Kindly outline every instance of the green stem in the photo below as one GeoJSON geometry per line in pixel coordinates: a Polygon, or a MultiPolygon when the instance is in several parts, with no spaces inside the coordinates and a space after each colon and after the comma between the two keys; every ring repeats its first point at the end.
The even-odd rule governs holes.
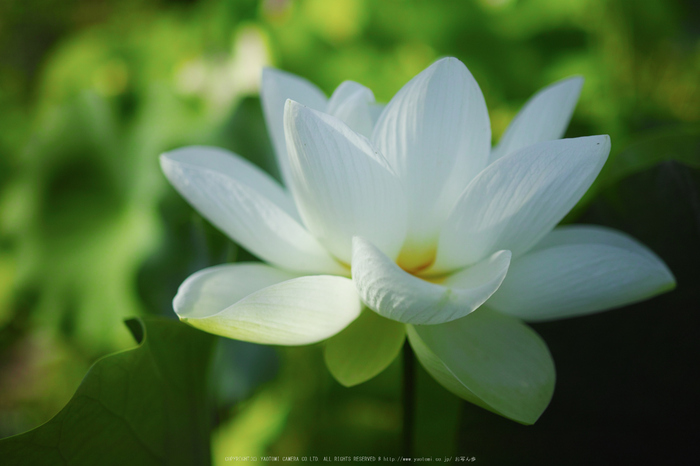
{"type": "Polygon", "coordinates": [[[414,355],[408,340],[405,340],[403,351],[403,411],[402,453],[404,457],[411,457],[412,449],[414,425],[415,386],[415,360],[414,355]]]}

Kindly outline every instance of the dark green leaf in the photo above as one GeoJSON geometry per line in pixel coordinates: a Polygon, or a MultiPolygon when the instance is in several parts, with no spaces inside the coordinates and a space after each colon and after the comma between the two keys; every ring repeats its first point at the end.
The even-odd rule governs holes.
{"type": "Polygon", "coordinates": [[[630,145],[611,160],[601,177],[601,181],[604,186],[610,186],[634,174],[649,170],[660,163],[674,160],[693,168],[700,168],[700,125],[689,125],[687,126],[675,126],[669,129],[656,131],[630,145]]]}
{"type": "Polygon", "coordinates": [[[206,375],[211,354],[216,338],[172,320],[150,317],[125,322],[140,345],[133,349],[109,355],[94,364],[66,407],[47,423],[29,432],[0,441],[0,454],[3,464],[60,465],[197,465],[209,463],[209,418],[205,395],[206,375]]]}
{"type": "Polygon", "coordinates": [[[651,170],[656,166],[664,162],[675,161],[682,163],[691,168],[700,168],[700,125],[675,125],[669,128],[652,131],[624,148],[621,152],[611,156],[593,185],[571,212],[567,216],[563,223],[569,223],[577,219],[596,198],[602,190],[610,189],[627,178],[636,174],[651,170]]]}

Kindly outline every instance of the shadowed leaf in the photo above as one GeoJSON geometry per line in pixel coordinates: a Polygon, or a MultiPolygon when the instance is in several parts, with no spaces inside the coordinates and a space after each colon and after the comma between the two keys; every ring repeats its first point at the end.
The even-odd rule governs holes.
{"type": "Polygon", "coordinates": [[[216,338],[175,321],[161,318],[130,319],[126,323],[139,345],[133,349],[109,355],[94,364],[70,401],[53,419],[31,431],[0,441],[0,454],[3,464],[62,465],[188,465],[209,463],[209,422],[205,396],[206,372],[216,338]]]}

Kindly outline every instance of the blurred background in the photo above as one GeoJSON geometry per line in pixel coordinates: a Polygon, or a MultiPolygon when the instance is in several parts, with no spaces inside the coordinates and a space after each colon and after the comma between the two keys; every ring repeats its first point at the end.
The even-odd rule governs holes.
{"type": "MultiPolygon", "coordinates": [[[[571,75],[584,75],[586,82],[567,137],[609,133],[613,144],[611,159],[595,186],[566,221],[608,224],[636,236],[661,255],[678,277],[678,290],[654,300],[601,315],[533,326],[547,341],[557,364],[558,380],[553,403],[534,427],[524,427],[458,401],[420,372],[416,449],[424,454],[463,454],[486,464],[615,464],[637,460],[682,458],[695,453],[691,431],[683,426],[696,418],[698,344],[696,340],[700,250],[700,4],[691,0],[477,0],[473,1],[343,0],[3,0],[0,4],[0,437],[20,433],[46,422],[67,403],[91,364],[100,356],[135,345],[122,321],[127,317],[152,314],[174,317],[170,303],[181,280],[198,269],[219,263],[254,259],[195,213],[167,183],[158,166],[159,153],[188,144],[218,145],[232,150],[278,176],[257,97],[261,68],[270,65],[307,77],[328,93],[348,78],[372,88],[379,102],[387,102],[406,81],[442,56],[455,56],[466,64],[481,87],[489,108],[495,142],[526,99],[544,85],[571,75]]],[[[398,451],[401,418],[399,361],[374,380],[349,390],[336,384],[323,366],[321,346],[285,349],[222,340],[212,372],[213,421],[212,454],[215,463],[234,455],[377,455],[398,451]]]]}

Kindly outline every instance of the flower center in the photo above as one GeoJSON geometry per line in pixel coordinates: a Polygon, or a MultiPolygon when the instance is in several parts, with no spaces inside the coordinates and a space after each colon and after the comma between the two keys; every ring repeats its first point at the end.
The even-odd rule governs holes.
{"type": "Polygon", "coordinates": [[[436,247],[422,248],[406,243],[402,249],[396,261],[397,265],[407,272],[415,275],[427,269],[435,262],[437,249],[436,247]]]}

